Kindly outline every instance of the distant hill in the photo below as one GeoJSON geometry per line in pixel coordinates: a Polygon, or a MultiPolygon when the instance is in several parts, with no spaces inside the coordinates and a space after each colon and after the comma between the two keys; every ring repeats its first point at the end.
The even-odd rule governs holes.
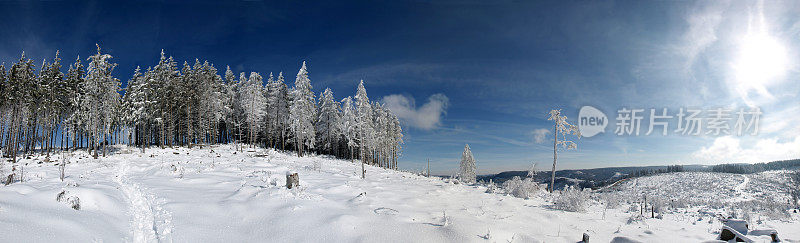
{"type": "MultiPolygon", "coordinates": [[[[629,167],[612,167],[588,169],[566,170],[562,170],[556,171],[556,188],[561,188],[566,185],[579,186],[583,188],[591,188],[606,185],[635,173],[642,171],[650,171],[665,170],[668,166],[633,166],[629,167]]],[[[478,180],[488,181],[490,180],[496,183],[501,183],[511,179],[516,175],[523,178],[527,176],[527,171],[506,171],[497,174],[489,175],[484,175],[478,176],[478,180]]],[[[538,171],[535,180],[541,183],[549,183],[551,176],[550,171],[538,171]]]]}
{"type": "MultiPolygon", "coordinates": [[[[621,179],[669,172],[684,171],[708,171],[730,173],[737,173],[741,174],[761,172],[770,170],[793,169],[800,168],[800,159],[795,159],[765,163],[743,164],[745,163],[731,164],[705,165],[656,166],[640,166],[596,168],[590,169],[562,170],[556,171],[556,188],[560,189],[567,185],[578,186],[582,188],[597,188],[605,186],[615,182],[621,179]]],[[[527,171],[507,171],[496,174],[478,176],[477,180],[487,182],[502,183],[516,176],[523,178],[527,176],[527,171]]],[[[541,183],[549,183],[551,176],[550,171],[538,171],[535,180],[541,183]]]]}

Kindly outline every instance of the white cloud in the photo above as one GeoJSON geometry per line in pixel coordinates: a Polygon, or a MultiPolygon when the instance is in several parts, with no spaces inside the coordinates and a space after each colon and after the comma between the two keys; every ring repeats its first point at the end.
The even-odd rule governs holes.
{"type": "Polygon", "coordinates": [[[778,160],[793,159],[800,158],[800,136],[795,137],[794,141],[789,141],[782,143],[776,138],[766,139],[759,139],[749,148],[743,148],[740,139],[730,136],[716,138],[711,146],[702,148],[691,155],[694,157],[708,162],[721,163],[741,163],[768,162],[778,160]]]}
{"type": "Polygon", "coordinates": [[[382,101],[386,106],[389,109],[403,121],[410,126],[426,130],[429,130],[434,128],[441,124],[441,120],[446,113],[446,110],[449,105],[449,99],[442,93],[432,95],[428,98],[428,102],[417,108],[413,97],[397,94],[387,96],[383,97],[382,101]]]}
{"type": "Polygon", "coordinates": [[[538,144],[539,143],[543,143],[546,137],[546,135],[550,133],[549,129],[539,128],[541,129],[536,129],[530,132],[533,137],[533,141],[538,144]]]}

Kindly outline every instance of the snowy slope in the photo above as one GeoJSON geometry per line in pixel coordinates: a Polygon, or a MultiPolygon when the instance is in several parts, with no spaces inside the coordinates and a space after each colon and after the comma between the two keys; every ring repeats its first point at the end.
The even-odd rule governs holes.
{"type": "Polygon", "coordinates": [[[667,200],[681,201],[684,203],[700,205],[722,205],[746,201],[768,202],[768,201],[785,203],[790,198],[786,190],[787,171],[769,171],[760,173],[743,175],[738,174],[707,172],[681,172],[662,174],[626,180],[604,189],[633,200],[638,199],[630,195],[640,195],[645,194],[667,200]]]}
{"type": "MultiPolygon", "coordinates": [[[[522,199],[500,194],[486,193],[486,187],[455,184],[435,178],[426,178],[408,173],[369,167],[365,181],[360,178],[360,165],[351,162],[318,156],[300,157],[269,150],[255,149],[251,152],[235,152],[231,146],[220,146],[213,149],[149,149],[144,154],[122,146],[114,156],[94,160],[82,152],[76,152],[67,166],[65,183],[58,179],[58,167],[50,163],[37,164],[39,158],[25,159],[25,181],[0,188],[0,242],[50,242],[54,241],[85,242],[97,241],[164,242],[355,242],[578,242],[585,231],[597,242],[608,242],[617,237],[648,242],[669,242],[680,238],[690,242],[712,240],[719,222],[701,223],[683,214],[667,215],[662,219],[629,220],[632,215],[625,206],[606,210],[598,203],[593,203],[585,213],[566,212],[553,209],[546,198],[522,199]],[[81,210],[74,210],[68,205],[54,200],[63,189],[80,198],[81,210]],[[285,175],[289,170],[300,174],[300,188],[285,189],[285,175]]],[[[800,240],[800,226],[795,215],[795,221],[764,221],[779,230],[783,240],[800,240]]],[[[734,180],[723,188],[735,189],[734,180]]],[[[8,173],[10,165],[4,164],[3,172],[8,173]]]]}

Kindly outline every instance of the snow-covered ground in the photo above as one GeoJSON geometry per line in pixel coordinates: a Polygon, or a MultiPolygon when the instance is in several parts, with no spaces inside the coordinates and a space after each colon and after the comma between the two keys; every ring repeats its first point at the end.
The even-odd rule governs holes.
{"type": "MultiPolygon", "coordinates": [[[[703,218],[687,213],[667,213],[660,219],[633,219],[627,204],[609,209],[599,203],[591,203],[587,211],[580,213],[555,210],[546,198],[523,199],[495,193],[486,193],[486,187],[457,184],[436,178],[427,178],[404,172],[368,167],[366,179],[361,180],[359,164],[318,156],[298,158],[290,154],[260,149],[238,153],[228,145],[213,148],[148,149],[144,154],[134,149],[119,147],[114,156],[93,160],[84,152],[75,152],[66,168],[65,182],[59,180],[59,167],[51,163],[38,163],[41,158],[24,159],[24,181],[0,187],[0,242],[120,242],[448,242],[578,242],[585,231],[590,234],[593,242],[632,239],[644,242],[695,242],[713,240],[721,225],[710,216],[703,218]],[[55,201],[61,191],[80,199],[80,210],[74,210],[66,203],[55,201]],[[300,174],[300,186],[294,189],[285,189],[285,174],[290,171],[300,174]]],[[[755,188],[767,192],[770,187],[755,187],[751,184],[767,180],[756,176],[743,185],[744,179],[742,175],[723,175],[725,180],[697,176],[698,182],[686,186],[698,188],[681,193],[720,200],[759,198],[755,188]],[[719,190],[731,192],[720,196],[719,190]]],[[[800,221],[796,213],[786,220],[763,220],[759,226],[776,228],[784,241],[800,241],[800,221]]],[[[620,184],[621,191],[593,195],[630,194],[642,186],[664,184],[670,180],[654,176],[620,184]]],[[[10,164],[6,163],[0,170],[1,174],[9,174],[10,164]]]]}

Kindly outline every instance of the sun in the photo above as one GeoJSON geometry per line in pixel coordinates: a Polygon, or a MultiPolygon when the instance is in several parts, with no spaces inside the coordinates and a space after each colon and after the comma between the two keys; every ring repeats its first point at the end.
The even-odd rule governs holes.
{"type": "Polygon", "coordinates": [[[758,23],[750,25],[746,33],[738,39],[735,52],[734,60],[731,66],[733,73],[733,86],[746,103],[753,104],[751,91],[755,91],[758,97],[770,99],[774,97],[769,92],[767,88],[782,80],[789,67],[789,60],[786,47],[781,43],[779,39],[769,34],[762,14],[759,14],[758,23]]]}
{"type": "Polygon", "coordinates": [[[767,86],[777,78],[786,72],[788,60],[785,47],[774,38],[764,33],[747,34],[740,40],[738,54],[734,67],[737,79],[744,84],[767,86]]]}

